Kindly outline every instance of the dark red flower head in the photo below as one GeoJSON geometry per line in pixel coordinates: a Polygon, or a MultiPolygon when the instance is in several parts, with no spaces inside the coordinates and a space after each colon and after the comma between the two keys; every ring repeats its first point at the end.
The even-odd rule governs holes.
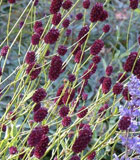
{"type": "Polygon", "coordinates": [[[110,30],[110,25],[109,24],[105,24],[103,28],[103,32],[106,33],[108,33],[110,30]]]}
{"type": "Polygon", "coordinates": [[[124,70],[127,72],[131,72],[132,69],[135,61],[137,57],[138,53],[136,52],[131,52],[126,61],[124,65],[124,70]]]}
{"type": "Polygon", "coordinates": [[[129,127],[131,123],[131,118],[128,116],[123,116],[120,120],[118,126],[120,130],[127,130],[129,127]]]}
{"type": "Polygon", "coordinates": [[[122,82],[126,80],[127,76],[127,75],[123,73],[119,73],[118,76],[117,80],[121,83],[122,82]]]}
{"type": "Polygon", "coordinates": [[[70,160],[80,160],[80,157],[77,155],[75,155],[71,157],[70,160]]]}
{"type": "Polygon", "coordinates": [[[69,108],[65,106],[63,107],[59,110],[59,114],[61,118],[62,116],[62,118],[66,116],[67,116],[68,112],[69,112],[69,108]]]}
{"type": "Polygon", "coordinates": [[[27,142],[30,147],[34,147],[35,146],[39,143],[41,139],[43,134],[44,134],[43,129],[40,125],[39,127],[35,127],[31,132],[27,140],[27,142]]]}
{"type": "Polygon", "coordinates": [[[99,110],[98,112],[99,116],[103,117],[105,115],[107,108],[108,110],[109,105],[108,104],[104,104],[99,110]]]}
{"type": "Polygon", "coordinates": [[[30,51],[29,53],[28,51],[25,59],[25,61],[27,64],[31,64],[31,63],[35,62],[35,52],[34,51],[30,51]]]}
{"type": "Polygon", "coordinates": [[[34,28],[35,33],[37,29],[43,26],[41,21],[36,21],[33,28],[34,28]]]}
{"type": "Polygon", "coordinates": [[[36,29],[36,33],[41,37],[44,31],[45,30],[41,27],[40,27],[36,29]]]}
{"type": "Polygon", "coordinates": [[[35,112],[41,107],[41,103],[40,102],[36,104],[33,110],[33,112],[35,112]]]}
{"type": "Polygon", "coordinates": [[[103,21],[107,19],[108,17],[108,12],[107,11],[103,9],[103,5],[104,4],[100,3],[97,2],[93,7],[90,14],[90,21],[92,22],[103,21]]]}
{"type": "Polygon", "coordinates": [[[41,101],[45,98],[47,94],[45,90],[46,89],[40,88],[36,90],[32,97],[32,99],[35,103],[39,103],[41,101]]]}
{"type": "Polygon", "coordinates": [[[40,142],[39,142],[35,148],[34,152],[34,156],[39,159],[44,155],[47,148],[49,142],[49,138],[45,135],[42,135],[40,142]]]}
{"type": "Polygon", "coordinates": [[[109,76],[111,75],[113,71],[113,68],[110,64],[108,67],[107,65],[106,71],[106,75],[109,76]]]}
{"type": "Polygon", "coordinates": [[[77,115],[79,118],[82,118],[87,114],[88,110],[84,105],[78,112],[77,115]]]}
{"type": "Polygon", "coordinates": [[[123,96],[125,100],[129,101],[130,99],[131,101],[131,95],[129,93],[128,87],[125,87],[122,93],[123,96]]]}
{"type": "Polygon", "coordinates": [[[83,0],[83,8],[88,9],[90,6],[90,0],[83,0]]]}
{"type": "Polygon", "coordinates": [[[62,5],[63,0],[52,0],[50,8],[50,13],[53,14],[57,14],[55,13],[59,12],[60,9],[62,5]]]}
{"type": "Polygon", "coordinates": [[[58,48],[57,52],[58,52],[59,55],[64,56],[65,55],[67,51],[67,47],[63,45],[59,45],[58,48]]]}
{"type": "Polygon", "coordinates": [[[16,0],[8,0],[9,3],[12,4],[16,3],[16,0]]]}
{"type": "Polygon", "coordinates": [[[80,45],[82,45],[86,40],[88,34],[87,34],[89,31],[89,26],[87,25],[83,27],[82,28],[79,33],[78,37],[77,41],[78,40],[80,45]]]}
{"type": "Polygon", "coordinates": [[[5,57],[8,51],[9,47],[10,46],[4,46],[1,50],[1,56],[5,57]]]}
{"type": "Polygon", "coordinates": [[[71,34],[71,29],[67,29],[66,31],[66,35],[68,38],[71,34]]]}
{"type": "Polygon", "coordinates": [[[35,33],[35,34],[32,35],[31,40],[32,45],[38,45],[40,40],[40,35],[35,33]]]}
{"type": "Polygon", "coordinates": [[[103,41],[99,39],[100,40],[95,40],[95,41],[91,47],[90,50],[90,54],[92,55],[96,55],[101,51],[104,46],[104,42],[103,41]]]}
{"type": "Polygon", "coordinates": [[[82,53],[82,50],[80,50],[75,54],[74,59],[75,63],[79,63],[83,61],[84,57],[84,53],[82,53]]]}
{"type": "Polygon", "coordinates": [[[70,0],[66,0],[62,5],[63,9],[67,10],[71,8],[72,6],[72,1],[70,0]]]}
{"type": "Polygon", "coordinates": [[[88,97],[88,93],[87,95],[84,91],[82,95],[82,100],[85,101],[86,101],[88,97]]]}
{"type": "Polygon", "coordinates": [[[75,141],[72,147],[72,151],[76,153],[82,152],[87,146],[91,140],[92,138],[92,132],[90,128],[84,128],[79,131],[79,135],[77,139],[75,141]]]}
{"type": "Polygon", "coordinates": [[[62,25],[64,28],[68,28],[69,24],[70,24],[70,20],[67,18],[63,21],[62,25]]]}
{"type": "Polygon", "coordinates": [[[117,95],[121,93],[123,89],[123,85],[120,83],[116,83],[113,87],[113,92],[116,96],[117,95]]]}
{"type": "Polygon", "coordinates": [[[53,44],[58,40],[59,36],[59,30],[54,28],[50,29],[50,30],[44,38],[45,43],[48,44],[53,44]]]}
{"type": "Polygon", "coordinates": [[[54,13],[52,20],[52,24],[56,26],[57,25],[60,23],[61,19],[61,13],[56,13],[55,15],[54,13]]]}
{"type": "Polygon", "coordinates": [[[18,152],[16,147],[13,146],[9,148],[9,153],[12,155],[16,154],[18,152]]]}
{"type": "Polygon", "coordinates": [[[130,0],[130,8],[134,10],[138,8],[138,6],[139,0],[130,0]]]}
{"type": "Polygon", "coordinates": [[[92,59],[92,61],[96,64],[97,64],[101,61],[101,57],[97,55],[98,56],[94,56],[92,59]]]}
{"type": "Polygon", "coordinates": [[[63,103],[65,104],[69,103],[68,104],[74,99],[75,93],[75,89],[67,89],[65,92],[65,93],[62,99],[63,103]]]}
{"type": "Polygon", "coordinates": [[[60,57],[59,56],[55,56],[52,58],[51,65],[49,71],[49,79],[52,81],[54,81],[59,77],[61,69],[62,69],[62,61],[60,57]]]}
{"type": "Polygon", "coordinates": [[[65,117],[64,117],[62,121],[62,125],[65,127],[69,126],[71,122],[71,118],[67,116],[65,117]]]}
{"type": "Polygon", "coordinates": [[[76,78],[74,74],[70,74],[68,75],[68,79],[70,82],[74,82],[76,78]]]}
{"type": "Polygon", "coordinates": [[[29,74],[30,74],[31,81],[32,80],[33,80],[37,78],[41,71],[41,68],[38,64],[32,63],[30,64],[29,65],[26,70],[26,73],[29,74]]]}
{"type": "Polygon", "coordinates": [[[33,118],[35,122],[39,122],[43,121],[48,113],[47,109],[45,107],[41,107],[35,112],[34,113],[34,117],[33,118]]]}
{"type": "Polygon", "coordinates": [[[109,77],[105,77],[102,84],[102,91],[105,95],[106,94],[109,92],[111,85],[112,81],[111,83],[111,78],[109,77]]]}
{"type": "Polygon", "coordinates": [[[81,20],[83,17],[83,13],[78,13],[75,17],[76,20],[81,20]]]}

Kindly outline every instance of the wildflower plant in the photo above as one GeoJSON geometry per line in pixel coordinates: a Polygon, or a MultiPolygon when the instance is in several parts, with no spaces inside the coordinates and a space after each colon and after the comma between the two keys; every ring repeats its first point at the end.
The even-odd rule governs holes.
{"type": "Polygon", "coordinates": [[[0,0],[0,74],[0,159],[5,160],[35,160],[39,159],[46,160],[128,160],[140,160],[140,55],[139,16],[140,12],[139,5],[139,0],[123,0],[125,1],[97,0],[31,0],[27,1],[11,0],[0,0]]]}

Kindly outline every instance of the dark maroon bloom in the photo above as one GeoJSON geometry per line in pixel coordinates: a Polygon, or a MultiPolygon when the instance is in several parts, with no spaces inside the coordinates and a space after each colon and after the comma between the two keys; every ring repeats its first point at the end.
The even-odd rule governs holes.
{"type": "Polygon", "coordinates": [[[86,72],[85,70],[82,76],[82,79],[87,80],[91,77],[91,73],[90,70],[86,70],[86,72]]]}
{"type": "Polygon", "coordinates": [[[75,81],[76,78],[74,74],[69,74],[68,76],[68,80],[71,82],[75,81]]]}
{"type": "Polygon", "coordinates": [[[103,4],[99,3],[96,3],[93,7],[90,14],[90,21],[93,22],[97,22],[99,20],[103,13],[103,4]]]}
{"type": "Polygon", "coordinates": [[[71,118],[67,116],[65,117],[64,117],[62,121],[62,125],[65,127],[69,126],[71,122],[71,118]]]}
{"type": "Polygon", "coordinates": [[[72,156],[70,160],[80,160],[80,157],[77,155],[73,155],[75,156],[72,156]]]}
{"type": "Polygon", "coordinates": [[[22,159],[23,159],[23,158],[25,154],[25,153],[24,149],[22,149],[19,154],[19,158],[22,159]]]}
{"type": "Polygon", "coordinates": [[[69,103],[68,104],[74,99],[75,93],[75,89],[71,90],[73,89],[68,89],[70,90],[67,89],[62,99],[63,103],[65,104],[69,103]]]}
{"type": "Polygon", "coordinates": [[[68,38],[71,34],[71,29],[67,29],[66,31],[66,35],[68,38]]]}
{"type": "Polygon", "coordinates": [[[31,40],[32,45],[38,45],[40,40],[40,36],[39,35],[35,33],[35,34],[32,35],[31,40]]]}
{"type": "Polygon", "coordinates": [[[105,114],[107,109],[108,109],[109,105],[107,104],[105,104],[99,109],[98,113],[102,118],[105,114]]]}
{"type": "Polygon", "coordinates": [[[89,155],[87,156],[87,160],[93,160],[95,158],[96,154],[96,152],[94,151],[89,155]]]}
{"type": "Polygon", "coordinates": [[[59,77],[61,69],[62,69],[62,61],[60,57],[58,56],[54,56],[52,59],[49,71],[49,79],[52,81],[54,81],[59,77]]]}
{"type": "Polygon", "coordinates": [[[139,0],[130,0],[130,8],[134,10],[138,8],[138,6],[139,0]]]}
{"type": "Polygon", "coordinates": [[[84,0],[83,3],[83,8],[88,9],[90,6],[90,0],[84,0]]]}
{"type": "Polygon", "coordinates": [[[139,35],[138,40],[139,46],[140,44],[140,37],[139,35]]]}
{"type": "Polygon", "coordinates": [[[72,147],[72,151],[76,153],[82,152],[88,145],[92,138],[92,132],[90,128],[86,128],[84,129],[84,128],[79,131],[79,135],[77,139],[75,141],[72,147]]]}
{"type": "Polygon", "coordinates": [[[21,29],[24,24],[24,21],[21,21],[19,25],[19,29],[20,27],[21,29]]]}
{"type": "Polygon", "coordinates": [[[39,122],[43,121],[46,116],[48,112],[46,108],[44,107],[40,107],[34,114],[34,120],[35,122],[39,122]]]}
{"type": "Polygon", "coordinates": [[[82,96],[82,100],[85,101],[87,100],[88,96],[89,95],[83,92],[82,96]]]}
{"type": "Polygon", "coordinates": [[[33,110],[33,112],[35,112],[41,107],[41,103],[40,102],[36,104],[33,110]]]}
{"type": "Polygon", "coordinates": [[[72,1],[70,0],[66,0],[62,5],[63,9],[67,10],[71,8],[72,6],[72,1]]]}
{"type": "Polygon", "coordinates": [[[56,13],[55,15],[54,13],[52,20],[52,24],[56,26],[57,25],[60,23],[61,19],[61,13],[56,13]]]}
{"type": "Polygon", "coordinates": [[[41,27],[40,27],[36,29],[36,33],[41,37],[44,31],[45,30],[41,27]]]}
{"type": "Polygon", "coordinates": [[[131,123],[131,118],[128,116],[123,116],[120,120],[118,126],[120,130],[127,130],[129,127],[131,123]]]}
{"type": "Polygon", "coordinates": [[[108,12],[105,10],[103,10],[102,15],[99,19],[101,21],[105,21],[108,17],[108,12]]]}
{"type": "Polygon", "coordinates": [[[58,50],[57,51],[59,55],[64,56],[65,55],[67,51],[67,47],[63,45],[59,45],[58,50]]]}
{"type": "Polygon", "coordinates": [[[75,17],[76,20],[81,20],[83,17],[83,13],[78,13],[75,17]]]}
{"type": "Polygon", "coordinates": [[[15,112],[14,114],[13,111],[11,111],[8,113],[8,117],[12,120],[10,121],[14,121],[16,118],[15,112]]]}
{"type": "Polygon", "coordinates": [[[90,49],[90,54],[92,55],[96,55],[101,51],[104,46],[104,42],[103,41],[99,39],[100,40],[95,40],[93,44],[90,49]]]}
{"type": "Polygon", "coordinates": [[[88,110],[84,105],[78,112],[77,115],[79,118],[82,118],[87,114],[88,110]]]}
{"type": "Polygon", "coordinates": [[[113,92],[116,96],[117,95],[121,93],[123,89],[123,85],[120,83],[116,83],[113,87],[113,92]]]}
{"type": "Polygon", "coordinates": [[[102,84],[102,91],[105,95],[106,94],[109,92],[111,85],[112,81],[111,83],[111,78],[109,77],[105,77],[102,84]]]}
{"type": "Polygon", "coordinates": [[[13,146],[9,148],[9,153],[12,155],[16,154],[18,152],[16,147],[13,146]]]}
{"type": "Polygon", "coordinates": [[[36,90],[32,97],[32,99],[35,103],[39,103],[41,101],[45,98],[47,94],[45,90],[46,89],[40,88],[36,90]]]}
{"type": "Polygon", "coordinates": [[[68,112],[69,112],[69,108],[65,106],[63,107],[59,110],[59,114],[61,118],[62,116],[62,118],[66,116],[67,116],[68,112]]]}
{"type": "Polygon", "coordinates": [[[13,4],[17,1],[15,0],[9,0],[7,1],[11,4],[13,4]]]}
{"type": "Polygon", "coordinates": [[[97,64],[101,61],[101,57],[97,55],[98,56],[94,56],[92,59],[92,61],[96,64],[97,64]]]}
{"type": "Polygon", "coordinates": [[[99,79],[99,83],[102,84],[105,77],[104,76],[99,79]]]}
{"type": "Polygon", "coordinates": [[[79,33],[78,37],[77,41],[78,40],[80,45],[82,45],[86,40],[88,34],[87,34],[89,30],[89,26],[87,25],[83,27],[82,28],[79,33]]]}
{"type": "Polygon", "coordinates": [[[75,54],[74,59],[74,61],[77,63],[83,62],[82,61],[84,58],[84,53],[82,53],[82,50],[80,50],[75,54]]]}
{"type": "Polygon", "coordinates": [[[69,26],[70,22],[70,20],[68,18],[64,20],[62,24],[63,27],[66,28],[69,26]]]}
{"type": "Polygon", "coordinates": [[[103,32],[106,33],[108,33],[110,30],[110,25],[109,24],[105,24],[103,28],[103,32]]]}
{"type": "Polygon", "coordinates": [[[91,75],[92,75],[96,72],[97,68],[97,65],[93,63],[90,64],[88,69],[90,70],[91,75]]]}
{"type": "Polygon", "coordinates": [[[31,63],[35,62],[35,52],[33,51],[29,51],[31,52],[28,52],[26,56],[25,61],[27,64],[31,64],[31,63]]]}
{"type": "Polygon", "coordinates": [[[121,82],[125,81],[127,77],[126,74],[122,73],[119,73],[117,81],[118,80],[121,84],[121,82]]]}
{"type": "Polygon", "coordinates": [[[41,27],[43,27],[42,22],[40,21],[36,21],[33,28],[34,28],[35,33],[37,29],[41,27]]]}
{"type": "Polygon", "coordinates": [[[5,57],[8,52],[9,48],[9,46],[4,46],[1,50],[1,56],[5,57]]]}
{"type": "Polygon", "coordinates": [[[55,13],[59,12],[60,9],[62,5],[63,0],[52,0],[50,8],[50,13],[53,14],[57,14],[55,13]]]}
{"type": "Polygon", "coordinates": [[[39,0],[33,0],[34,2],[34,6],[37,6],[39,2],[39,0]]]}
{"type": "Polygon", "coordinates": [[[4,123],[2,126],[2,131],[5,132],[6,132],[6,125],[4,123]]]}
{"type": "Polygon", "coordinates": [[[129,101],[130,99],[131,101],[131,95],[129,93],[128,87],[125,87],[122,93],[123,96],[125,100],[129,101]]]}
{"type": "Polygon", "coordinates": [[[48,44],[53,44],[58,40],[59,36],[59,30],[54,28],[50,29],[50,30],[44,38],[45,43],[48,44]]]}
{"type": "Polygon", "coordinates": [[[136,52],[131,52],[126,61],[124,65],[124,70],[127,72],[131,72],[132,69],[135,61],[138,55],[138,53],[136,52]]]}
{"type": "Polygon", "coordinates": [[[108,67],[107,65],[106,71],[106,75],[109,76],[111,75],[113,71],[113,68],[110,64],[108,67]]]}
{"type": "Polygon", "coordinates": [[[27,142],[30,147],[36,146],[40,141],[43,134],[43,130],[42,127],[37,127],[33,129],[30,134],[28,138],[27,142]]]}
{"type": "Polygon", "coordinates": [[[26,73],[29,74],[30,74],[31,81],[32,80],[33,80],[37,78],[41,71],[41,68],[38,64],[32,63],[30,64],[29,65],[26,70],[26,73]]]}
{"type": "MultiPolygon", "coordinates": [[[[133,71],[134,75],[139,76],[140,74],[140,59],[137,59],[135,66],[133,71]]],[[[137,76],[137,78],[138,78],[138,77],[137,76]]]]}
{"type": "Polygon", "coordinates": [[[49,142],[49,138],[45,135],[42,135],[41,141],[39,142],[35,148],[34,153],[35,157],[39,159],[44,155],[49,142]]]}

